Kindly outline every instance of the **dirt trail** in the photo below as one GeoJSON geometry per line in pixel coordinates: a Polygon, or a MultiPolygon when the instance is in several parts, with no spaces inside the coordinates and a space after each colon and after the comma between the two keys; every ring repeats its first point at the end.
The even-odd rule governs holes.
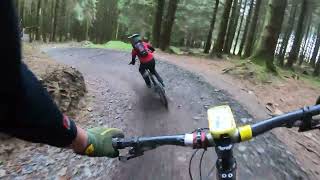
{"type": "MultiPolygon", "coordinates": [[[[157,56],[160,60],[171,63],[202,76],[209,83],[218,88],[226,90],[234,99],[244,106],[249,113],[258,119],[263,119],[268,117],[265,106],[268,103],[272,103],[278,109],[283,112],[287,112],[308,105],[312,105],[320,94],[319,88],[311,85],[301,80],[290,78],[270,84],[253,83],[253,82],[247,79],[242,79],[238,77],[222,73],[224,69],[234,67],[234,64],[226,60],[213,60],[189,56],[178,56],[161,52],[157,52],[157,56]]],[[[317,137],[320,136],[320,131],[313,131],[305,133],[298,133],[296,129],[276,129],[272,131],[283,143],[287,145],[289,150],[295,155],[300,165],[304,167],[310,176],[316,179],[320,179],[320,144],[317,137]]]]}
{"type": "MultiPolygon", "coordinates": [[[[237,117],[243,121],[250,120],[248,113],[237,103],[228,97],[225,92],[214,88],[208,84],[200,77],[171,65],[164,63],[159,63],[158,68],[166,82],[167,86],[167,92],[170,99],[170,111],[166,112],[152,92],[144,86],[136,67],[126,66],[130,57],[127,53],[106,50],[90,49],[58,49],[47,52],[55,59],[68,64],[73,65],[86,75],[92,77],[106,81],[111,92],[115,92],[114,96],[115,100],[120,96],[128,95],[128,102],[133,108],[123,115],[123,123],[126,124],[125,131],[130,136],[135,135],[150,135],[171,134],[189,132],[198,127],[206,127],[206,108],[211,105],[215,105],[223,103],[229,103],[235,112],[237,117]]],[[[304,175],[303,171],[298,167],[291,155],[287,153],[284,146],[271,134],[268,134],[255,141],[245,144],[249,152],[245,154],[238,150],[236,152],[239,162],[240,176],[244,179],[256,179],[257,176],[269,179],[288,177],[296,178],[304,175]],[[262,168],[256,170],[253,168],[257,166],[262,168]],[[247,162],[247,158],[252,160],[247,162]]],[[[152,152],[148,152],[145,156],[128,163],[129,164],[119,164],[120,169],[116,176],[120,179],[187,179],[187,163],[192,151],[174,147],[164,147],[152,152]]],[[[118,127],[123,127],[121,123],[112,125],[118,127]]],[[[117,111],[122,111],[120,107],[115,107],[117,111]]],[[[246,147],[240,146],[242,151],[246,147]]]]}
{"type": "MultiPolygon", "coordinates": [[[[253,121],[248,112],[225,91],[218,89],[207,83],[205,79],[169,63],[158,62],[157,68],[165,81],[167,94],[170,98],[168,111],[163,108],[157,97],[151,90],[146,88],[136,66],[127,66],[130,59],[129,53],[98,49],[70,48],[45,48],[44,51],[57,61],[73,66],[83,73],[91,100],[88,106],[89,115],[80,116],[80,124],[85,127],[91,127],[99,125],[124,129],[127,137],[143,135],[150,136],[154,135],[177,134],[189,132],[199,127],[207,127],[206,110],[210,105],[228,104],[232,107],[239,124],[253,121]]],[[[142,157],[132,160],[125,164],[120,162],[116,159],[100,158],[90,158],[78,156],[66,150],[61,150],[46,146],[28,145],[17,156],[3,163],[0,168],[11,173],[4,178],[30,179],[55,178],[60,177],[78,179],[148,179],[152,180],[163,179],[188,179],[188,162],[193,150],[177,147],[162,147],[152,152],[148,152],[142,157]]],[[[310,179],[305,172],[299,165],[292,154],[288,151],[286,146],[282,143],[270,132],[251,141],[235,146],[235,154],[238,164],[239,179],[310,179]]],[[[210,149],[205,158],[203,173],[208,174],[215,161],[214,153],[210,149]]],[[[193,167],[194,175],[198,176],[198,164],[194,162],[193,167]]],[[[212,173],[208,176],[212,179],[212,173]]]]}

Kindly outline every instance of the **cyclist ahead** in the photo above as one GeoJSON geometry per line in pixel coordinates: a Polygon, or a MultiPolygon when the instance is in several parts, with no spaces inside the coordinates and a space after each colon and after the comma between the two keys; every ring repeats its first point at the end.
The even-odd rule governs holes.
{"type": "Polygon", "coordinates": [[[145,42],[141,40],[141,36],[138,34],[134,34],[129,37],[133,48],[131,53],[132,55],[132,60],[129,64],[134,65],[136,60],[137,55],[141,63],[140,64],[139,71],[144,79],[147,86],[149,88],[151,87],[151,83],[149,78],[146,72],[147,68],[153,75],[155,75],[159,82],[164,86],[163,80],[157,72],[155,68],[155,60],[153,55],[152,53],[156,50],[147,42],[145,42]]]}

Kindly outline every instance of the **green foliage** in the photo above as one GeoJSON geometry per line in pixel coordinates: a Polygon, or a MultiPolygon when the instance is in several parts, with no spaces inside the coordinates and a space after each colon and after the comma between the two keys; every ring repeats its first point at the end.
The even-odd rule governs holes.
{"type": "MultiPolygon", "coordinates": [[[[86,47],[112,49],[126,51],[130,51],[132,48],[130,44],[125,43],[129,34],[135,33],[139,33],[151,39],[152,29],[156,7],[156,0],[41,0],[41,9],[38,8],[39,0],[17,0],[17,5],[18,13],[22,18],[26,33],[29,33],[30,40],[37,39],[43,40],[44,42],[57,40],[61,41],[72,40],[82,41],[87,40],[100,44],[89,43],[86,47]],[[56,28],[54,28],[53,17],[57,17],[57,21],[56,28]],[[57,3],[59,8],[55,9],[57,3]],[[54,33],[56,38],[52,38],[54,33]]],[[[276,15],[274,19],[270,21],[268,27],[265,20],[270,18],[273,13],[268,12],[271,7],[268,3],[273,1],[273,6],[287,0],[261,0],[261,7],[259,11],[259,17],[256,21],[256,32],[247,32],[254,33],[253,42],[255,48],[252,58],[254,63],[244,63],[238,60],[240,64],[237,70],[238,76],[248,75],[246,74],[253,72],[256,79],[261,82],[265,82],[278,77],[289,76],[298,73],[300,78],[320,86],[319,78],[311,77],[314,68],[310,62],[310,54],[317,54],[317,50],[314,50],[314,40],[318,35],[316,31],[320,21],[320,0],[288,0],[286,7],[280,7],[286,10],[283,23],[277,23],[274,27],[270,26],[280,19],[281,15],[276,15]],[[298,70],[296,64],[293,65],[294,72],[275,67],[272,60],[274,56],[278,57],[282,46],[285,47],[283,54],[284,62],[287,62],[286,58],[292,48],[292,43],[297,30],[299,16],[297,15],[289,22],[290,11],[293,7],[297,7],[297,14],[300,14],[302,2],[306,2],[307,6],[305,11],[306,19],[301,26],[300,34],[302,39],[296,46],[297,54],[305,54],[303,71],[298,70]],[[272,28],[276,29],[282,26],[280,36],[274,36],[275,32],[272,28]],[[278,76],[269,73],[270,70],[278,71],[278,76]],[[261,46],[262,42],[267,36],[271,37],[261,46]],[[287,44],[284,43],[284,37],[287,37],[287,44]],[[305,32],[310,27],[310,34],[305,32]],[[311,42],[305,47],[305,42],[311,42]],[[307,22],[311,19],[310,26],[307,22]],[[303,75],[304,70],[308,75],[303,75]],[[273,50],[276,44],[277,50],[273,50]]],[[[179,0],[171,36],[171,42],[169,48],[170,52],[176,54],[186,54],[196,56],[203,56],[202,49],[207,38],[211,20],[215,3],[215,0],[179,0]]],[[[218,39],[219,22],[223,19],[229,19],[226,17],[221,17],[226,4],[230,0],[220,0],[212,39],[218,39]]],[[[236,43],[236,39],[242,40],[244,36],[243,26],[239,27],[242,18],[235,18],[238,25],[234,28],[239,31],[239,38],[231,37],[219,37],[226,39],[231,39],[231,45],[236,43]]],[[[243,25],[249,18],[248,13],[250,2],[255,0],[241,0],[244,17],[243,25]]],[[[162,24],[165,22],[168,6],[170,0],[165,0],[165,5],[162,20],[162,24]]],[[[315,59],[320,61],[319,55],[315,59]]],[[[239,48],[237,45],[233,48],[239,48]]]]}
{"type": "Polygon", "coordinates": [[[92,24],[95,19],[96,11],[96,6],[97,0],[77,0],[77,1],[74,7],[73,12],[74,10],[74,15],[75,19],[82,23],[84,21],[89,23],[89,25],[93,25],[92,24]]]}
{"type": "MultiPolygon", "coordinates": [[[[103,43],[111,40],[116,40],[127,41],[128,34],[139,33],[151,40],[152,28],[153,27],[156,5],[156,0],[41,0],[41,10],[37,7],[39,0],[17,0],[17,7],[19,14],[23,20],[23,25],[25,28],[25,32],[30,34],[30,40],[40,36],[40,40],[46,41],[53,40],[52,35],[56,34],[54,39],[59,41],[74,40],[80,41],[89,40],[96,43],[103,43]],[[56,28],[53,28],[54,24],[53,18],[57,13],[57,21],[56,28]],[[59,9],[56,12],[54,7],[58,4],[59,9]],[[39,17],[37,12],[40,12],[40,19],[39,17]]],[[[187,54],[197,55],[202,53],[192,51],[195,49],[200,51],[203,48],[207,38],[214,7],[216,0],[179,0],[178,7],[175,16],[174,24],[172,29],[170,49],[173,53],[181,54],[181,51],[187,54]]],[[[306,31],[308,24],[304,22],[301,34],[302,38],[302,42],[297,45],[297,51],[303,48],[306,55],[304,60],[308,65],[310,61],[310,56],[313,52],[313,44],[317,34],[315,29],[318,27],[320,20],[320,0],[304,0],[307,2],[306,13],[311,20],[310,33],[306,36],[306,31]],[[304,46],[305,42],[311,42],[306,46],[304,46]]],[[[297,14],[301,9],[302,0],[288,0],[285,13],[284,22],[282,25],[276,25],[282,27],[275,54],[278,58],[279,48],[283,42],[284,37],[288,37],[288,45],[284,57],[288,57],[288,52],[292,47],[292,42],[297,30],[298,15],[293,19],[294,23],[288,23],[290,11],[294,5],[298,8],[297,14]]],[[[266,12],[270,7],[267,3],[271,0],[261,0],[261,7],[257,21],[256,33],[252,32],[247,33],[254,33],[254,38],[253,43],[255,47],[259,47],[265,25],[265,19],[270,18],[270,14],[266,12]]],[[[222,14],[226,4],[230,0],[220,0],[212,39],[217,39],[219,27],[219,23],[222,18],[222,14]]],[[[266,65],[265,61],[272,59],[274,54],[273,48],[268,47],[255,61],[259,65],[266,65]],[[266,53],[269,49],[270,53],[266,53]]],[[[126,49],[131,49],[130,45],[125,48],[125,44],[113,43],[110,44],[94,45],[105,48],[126,49]]],[[[231,37],[231,45],[235,43],[236,39],[243,40],[243,26],[239,28],[239,22],[241,18],[238,18],[236,29],[240,29],[239,34],[239,38],[231,37]]],[[[246,9],[244,12],[244,20],[249,19],[248,15],[248,11],[251,0],[246,1],[242,0],[242,9],[246,9]]],[[[162,20],[164,24],[170,0],[165,0],[165,5],[162,20]]],[[[277,3],[284,2],[284,0],[278,0],[277,3]]],[[[277,16],[273,23],[281,16],[277,16]]],[[[278,39],[275,35],[272,39],[278,39]]],[[[227,40],[228,37],[221,37],[227,40]]],[[[268,45],[273,44],[268,41],[268,45]]],[[[272,65],[271,60],[269,65],[272,65]]],[[[298,53],[301,54],[302,50],[298,53]]]]}
{"type": "Polygon", "coordinates": [[[320,81],[319,77],[310,76],[310,75],[301,74],[302,80],[303,80],[313,85],[315,85],[320,88],[320,81]]]}
{"type": "Polygon", "coordinates": [[[132,49],[132,45],[121,41],[110,41],[104,44],[96,44],[90,43],[85,47],[95,48],[99,48],[110,49],[124,51],[130,52],[132,49]]]}
{"type": "Polygon", "coordinates": [[[247,60],[241,60],[236,58],[231,60],[231,62],[235,64],[234,66],[230,68],[225,70],[226,73],[234,75],[241,78],[246,79],[253,82],[254,83],[267,83],[274,82],[280,80],[279,76],[275,76],[274,74],[270,74],[268,70],[265,67],[252,62],[253,61],[247,60]]]}
{"type": "Polygon", "coordinates": [[[177,45],[179,46],[186,45],[184,41],[187,40],[186,44],[191,46],[195,41],[199,42],[207,40],[206,39],[210,24],[210,17],[211,19],[214,4],[214,0],[200,0],[202,1],[194,0],[185,0],[179,2],[177,11],[176,16],[175,24],[173,28],[173,33],[171,41],[173,45],[177,45]],[[187,39],[184,38],[187,37],[187,39]]]}
{"type": "Polygon", "coordinates": [[[123,33],[127,35],[134,33],[139,33],[143,35],[150,36],[152,29],[153,20],[154,8],[155,3],[154,0],[119,0],[118,3],[120,12],[118,21],[124,28],[122,29],[126,29],[121,33],[123,33]]]}
{"type": "MultiPolygon", "coordinates": [[[[308,83],[316,86],[320,88],[320,78],[304,74],[303,71],[293,71],[286,69],[280,69],[280,68],[278,69],[279,77],[282,79],[290,78],[294,78],[294,77],[304,81],[308,83]]],[[[310,72],[309,72],[310,74],[312,73],[310,72]]]]}
{"type": "Polygon", "coordinates": [[[169,46],[169,52],[172,53],[179,55],[182,55],[183,53],[180,49],[180,48],[173,46],[169,46]]]}

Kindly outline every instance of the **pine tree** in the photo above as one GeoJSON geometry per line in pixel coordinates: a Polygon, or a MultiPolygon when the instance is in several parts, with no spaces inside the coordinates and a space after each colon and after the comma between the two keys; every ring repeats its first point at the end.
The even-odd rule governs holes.
{"type": "Polygon", "coordinates": [[[254,55],[253,56],[253,60],[257,63],[265,63],[267,69],[272,72],[276,72],[276,69],[273,63],[274,59],[274,55],[279,35],[281,31],[281,28],[285,13],[285,9],[287,4],[287,0],[269,0],[269,4],[266,17],[265,20],[265,26],[264,26],[261,39],[257,47],[257,49],[254,55]]]}

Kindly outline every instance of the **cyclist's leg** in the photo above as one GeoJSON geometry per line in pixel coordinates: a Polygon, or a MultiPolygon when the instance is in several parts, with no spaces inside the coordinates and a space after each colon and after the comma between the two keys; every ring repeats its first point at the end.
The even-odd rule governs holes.
{"type": "Polygon", "coordinates": [[[163,80],[158,73],[155,68],[155,59],[154,59],[147,64],[149,65],[148,68],[152,74],[154,74],[160,83],[164,86],[163,80]]]}
{"type": "Polygon", "coordinates": [[[146,65],[141,63],[139,69],[139,71],[145,81],[145,82],[147,86],[148,87],[149,87],[150,89],[151,85],[150,79],[146,72],[146,65]]]}

